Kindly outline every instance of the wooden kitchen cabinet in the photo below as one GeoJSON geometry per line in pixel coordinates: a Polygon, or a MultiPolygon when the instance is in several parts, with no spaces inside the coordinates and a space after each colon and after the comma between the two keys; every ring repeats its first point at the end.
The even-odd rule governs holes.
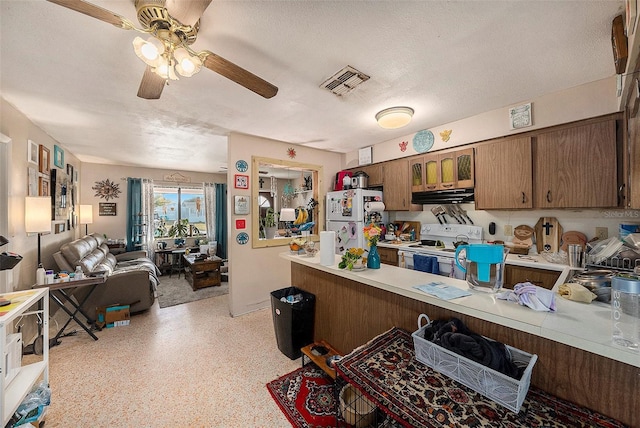
{"type": "Polygon", "coordinates": [[[612,117],[605,120],[538,134],[533,147],[534,159],[534,169],[533,174],[535,186],[534,199],[534,207],[543,208],[614,207],[618,205],[617,181],[616,122],[612,117]]]}
{"type": "Polygon", "coordinates": [[[469,188],[474,186],[474,153],[472,148],[463,150],[453,151],[445,153],[437,153],[410,159],[410,183],[412,192],[417,192],[463,188],[469,188]]]}
{"type": "Polygon", "coordinates": [[[360,171],[365,172],[368,176],[368,187],[378,187],[383,186],[383,172],[382,163],[377,164],[365,165],[353,168],[347,170],[353,173],[360,171]]]}
{"type": "Polygon", "coordinates": [[[378,246],[378,250],[380,257],[380,262],[386,264],[396,266],[398,266],[398,250],[395,248],[390,248],[378,246]]]}
{"type": "Polygon", "coordinates": [[[400,159],[383,163],[383,199],[385,206],[385,210],[390,211],[406,211],[411,209],[411,189],[409,185],[409,161],[406,159],[400,159]]]}
{"type": "Polygon", "coordinates": [[[543,269],[537,269],[528,267],[511,265],[506,264],[505,267],[505,271],[504,288],[512,289],[517,283],[529,282],[546,289],[552,289],[562,272],[543,269]]]}
{"type": "Polygon", "coordinates": [[[502,139],[496,142],[480,145],[475,148],[475,157],[478,167],[475,172],[475,201],[476,209],[500,209],[533,208],[533,202],[532,195],[533,191],[532,182],[532,146],[530,136],[506,140],[502,139]]]}

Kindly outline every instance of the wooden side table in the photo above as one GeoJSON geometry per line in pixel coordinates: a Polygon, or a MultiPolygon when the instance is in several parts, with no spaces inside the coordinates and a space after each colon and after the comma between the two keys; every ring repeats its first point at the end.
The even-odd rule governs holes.
{"type": "Polygon", "coordinates": [[[198,253],[194,254],[186,255],[183,256],[185,263],[185,276],[191,285],[194,291],[198,289],[213,286],[221,286],[221,274],[220,269],[223,262],[220,257],[214,256],[201,260],[197,260],[198,253]]]}

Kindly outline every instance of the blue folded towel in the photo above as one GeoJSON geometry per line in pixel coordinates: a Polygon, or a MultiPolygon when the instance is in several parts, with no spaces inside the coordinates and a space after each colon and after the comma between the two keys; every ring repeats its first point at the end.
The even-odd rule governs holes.
{"type": "Polygon", "coordinates": [[[413,256],[414,266],[414,270],[420,271],[424,272],[439,275],[439,265],[437,257],[433,256],[429,256],[414,254],[413,256]]]}

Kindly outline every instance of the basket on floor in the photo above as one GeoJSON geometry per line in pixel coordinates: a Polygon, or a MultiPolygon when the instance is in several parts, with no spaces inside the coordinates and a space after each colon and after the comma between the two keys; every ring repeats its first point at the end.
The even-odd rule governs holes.
{"type": "Polygon", "coordinates": [[[358,428],[369,426],[374,421],[376,414],[376,406],[352,385],[348,384],[341,389],[339,397],[341,414],[345,422],[358,428]]]}
{"type": "Polygon", "coordinates": [[[528,353],[518,349],[505,345],[506,349],[510,353],[513,363],[520,368],[525,368],[520,380],[515,379],[446,349],[434,343],[424,339],[424,333],[431,322],[425,314],[421,314],[418,318],[418,330],[412,334],[415,349],[416,359],[420,362],[437,371],[461,383],[488,398],[517,413],[525,399],[529,388],[533,367],[537,359],[537,355],[528,353]],[[426,325],[421,327],[422,319],[427,321],[426,325]]]}

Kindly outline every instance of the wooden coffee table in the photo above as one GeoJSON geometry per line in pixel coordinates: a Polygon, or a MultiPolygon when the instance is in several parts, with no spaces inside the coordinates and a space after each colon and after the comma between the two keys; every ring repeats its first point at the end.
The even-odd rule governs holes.
{"type": "Polygon", "coordinates": [[[194,291],[198,289],[214,286],[221,286],[221,278],[220,269],[223,262],[221,258],[216,256],[212,256],[203,260],[197,260],[198,253],[188,255],[184,255],[185,267],[185,276],[191,285],[194,291]]]}

